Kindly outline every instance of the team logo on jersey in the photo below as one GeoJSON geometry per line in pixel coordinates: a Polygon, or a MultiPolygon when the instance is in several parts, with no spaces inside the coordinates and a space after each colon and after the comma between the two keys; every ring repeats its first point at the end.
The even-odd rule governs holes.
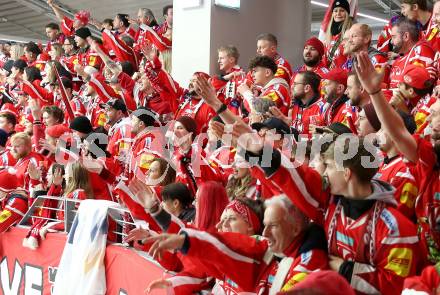
{"type": "Polygon", "coordinates": [[[388,263],[384,268],[392,271],[398,275],[402,277],[408,276],[411,266],[413,254],[412,253],[412,249],[406,248],[393,248],[390,252],[387,258],[388,263]]]}
{"type": "Polygon", "coordinates": [[[383,209],[381,213],[380,217],[385,224],[389,230],[389,235],[393,237],[398,236],[399,236],[400,233],[399,232],[398,225],[396,220],[392,213],[388,210],[387,209],[383,209]]]}

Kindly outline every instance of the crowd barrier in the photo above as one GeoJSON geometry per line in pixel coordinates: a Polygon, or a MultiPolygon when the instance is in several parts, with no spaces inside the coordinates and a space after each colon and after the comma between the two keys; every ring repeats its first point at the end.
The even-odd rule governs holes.
{"type": "MultiPolygon", "coordinates": [[[[40,242],[40,247],[36,250],[31,250],[22,246],[22,242],[29,229],[25,227],[15,227],[4,233],[0,234],[0,252],[1,256],[0,269],[0,289],[3,295],[51,295],[57,269],[64,247],[67,235],[63,233],[49,233],[44,241],[40,242]]],[[[108,245],[106,250],[105,263],[107,287],[107,295],[138,295],[145,294],[144,291],[150,282],[163,277],[163,269],[153,261],[140,255],[136,250],[117,245],[108,245]]],[[[155,295],[166,294],[165,290],[156,290],[151,293],[155,295]]]]}

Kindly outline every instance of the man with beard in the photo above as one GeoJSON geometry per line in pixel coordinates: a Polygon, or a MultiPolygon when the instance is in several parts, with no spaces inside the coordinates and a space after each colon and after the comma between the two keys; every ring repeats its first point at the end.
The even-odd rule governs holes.
{"type": "Polygon", "coordinates": [[[315,119],[320,118],[324,103],[320,96],[320,90],[319,90],[321,79],[317,73],[310,71],[303,71],[295,75],[291,90],[292,90],[293,99],[291,109],[291,113],[290,117],[292,120],[291,126],[295,128],[301,134],[310,134],[309,124],[320,125],[315,119]]]}
{"type": "Polygon", "coordinates": [[[363,88],[355,72],[351,72],[348,74],[347,83],[347,87],[345,93],[347,95],[350,100],[350,104],[355,107],[361,109],[367,104],[370,102],[370,98],[368,94],[363,88]]]}
{"type": "Polygon", "coordinates": [[[353,62],[351,63],[356,63],[355,59],[352,58],[356,52],[367,51],[371,60],[377,71],[385,70],[384,81],[386,83],[388,83],[389,75],[389,69],[387,64],[388,60],[387,55],[377,50],[371,46],[372,38],[372,31],[370,27],[365,24],[361,24],[357,23],[350,28],[347,43],[346,49],[344,49],[344,54],[348,56],[353,56],[349,59],[353,62]]]}
{"type": "Polygon", "coordinates": [[[197,126],[196,131],[197,134],[206,133],[210,119],[214,117],[215,113],[204,101],[196,92],[194,86],[194,82],[197,78],[197,76],[202,76],[208,79],[211,77],[207,74],[202,72],[197,72],[192,76],[187,92],[186,90],[180,99],[181,104],[180,104],[176,113],[175,114],[175,118],[186,116],[190,117],[195,120],[197,126]]]}
{"type": "Polygon", "coordinates": [[[424,36],[431,30],[431,20],[432,14],[428,6],[427,0],[401,0],[401,14],[411,21],[416,21],[420,23],[422,27],[422,29],[424,36]]]}
{"type": "Polygon", "coordinates": [[[357,119],[357,112],[356,108],[350,105],[349,98],[345,94],[345,90],[347,86],[347,79],[348,75],[346,71],[342,69],[333,69],[322,77],[325,81],[324,86],[324,98],[326,103],[325,110],[322,116],[323,125],[330,125],[331,123],[338,122],[342,123],[351,129],[354,134],[356,134],[356,128],[355,123],[357,119]]]}
{"type": "Polygon", "coordinates": [[[399,77],[410,64],[419,65],[425,67],[430,74],[431,78],[436,79],[437,75],[437,72],[434,66],[434,59],[435,53],[433,50],[425,40],[419,40],[420,33],[416,23],[401,17],[393,26],[391,32],[391,39],[393,46],[393,51],[401,55],[402,56],[395,60],[391,69],[390,80],[390,88],[397,88],[399,81],[399,77]]]}
{"type": "Polygon", "coordinates": [[[328,70],[325,66],[324,68],[322,58],[324,56],[325,50],[324,44],[316,37],[312,37],[306,41],[304,46],[303,55],[303,59],[304,65],[297,69],[294,74],[291,84],[293,83],[296,73],[307,71],[311,71],[322,77],[323,74],[328,72],[328,70]]]}
{"type": "Polygon", "coordinates": [[[404,123],[399,115],[387,101],[381,90],[380,84],[381,76],[374,69],[367,55],[364,51],[358,55],[359,66],[357,70],[359,78],[364,88],[370,95],[383,129],[395,144],[397,148],[408,161],[409,168],[411,173],[414,177],[420,192],[415,208],[420,238],[427,251],[429,260],[434,263],[439,262],[440,236],[440,231],[439,227],[440,217],[440,203],[439,199],[440,191],[440,170],[438,169],[440,152],[440,116],[437,114],[433,115],[430,125],[432,132],[431,138],[424,138],[418,135],[412,135],[405,127],[404,123]]]}
{"type": "Polygon", "coordinates": [[[13,169],[18,182],[18,186],[22,188],[27,191],[29,191],[30,177],[29,179],[28,169],[29,163],[32,162],[36,168],[39,166],[39,162],[44,159],[38,154],[32,151],[32,142],[30,136],[23,132],[15,133],[11,138],[11,152],[13,156],[17,161],[13,169]]]}

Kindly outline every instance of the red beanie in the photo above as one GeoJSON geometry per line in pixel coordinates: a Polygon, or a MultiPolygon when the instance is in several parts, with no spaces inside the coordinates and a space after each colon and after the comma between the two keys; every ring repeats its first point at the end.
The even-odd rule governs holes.
{"type": "Polygon", "coordinates": [[[46,133],[53,138],[58,138],[62,136],[63,134],[67,133],[71,133],[71,129],[62,124],[58,124],[46,128],[46,133]]]}
{"type": "Polygon", "coordinates": [[[316,37],[312,37],[306,41],[304,47],[307,46],[311,46],[315,48],[319,53],[321,57],[323,56],[325,52],[325,48],[323,43],[317,38],[316,37]]]}
{"type": "Polygon", "coordinates": [[[11,103],[5,103],[1,108],[0,113],[9,113],[15,116],[16,117],[18,117],[18,112],[14,105],[11,103]]]}
{"type": "Polygon", "coordinates": [[[5,192],[10,192],[16,190],[19,186],[18,180],[16,175],[9,172],[8,169],[4,169],[0,171],[0,191],[5,192]]]}
{"type": "Polygon", "coordinates": [[[180,116],[176,121],[181,123],[187,131],[191,133],[192,131],[192,138],[194,139],[197,134],[197,126],[196,121],[192,118],[188,116],[180,116]]]}

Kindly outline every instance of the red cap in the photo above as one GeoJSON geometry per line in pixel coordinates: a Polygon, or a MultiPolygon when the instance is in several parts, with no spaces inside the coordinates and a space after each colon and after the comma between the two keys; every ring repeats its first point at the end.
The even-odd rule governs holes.
{"type": "Polygon", "coordinates": [[[406,84],[413,88],[420,89],[427,89],[426,84],[425,86],[426,81],[430,80],[431,78],[428,71],[424,67],[411,64],[406,67],[403,73],[399,77],[399,82],[405,83],[406,84]]]}
{"type": "Polygon", "coordinates": [[[318,271],[310,273],[304,280],[295,285],[295,288],[291,290],[284,293],[279,292],[277,295],[280,294],[290,295],[291,294],[299,294],[303,291],[307,290],[314,294],[341,294],[352,295],[356,294],[346,279],[335,271],[326,270],[324,271],[318,271]]]}
{"type": "Polygon", "coordinates": [[[67,133],[71,133],[71,129],[62,124],[58,124],[46,128],[46,134],[54,138],[58,138],[62,136],[63,134],[67,133]]]}
{"type": "Polygon", "coordinates": [[[342,84],[346,87],[347,86],[347,82],[348,74],[345,70],[337,68],[332,70],[327,73],[325,73],[322,75],[322,79],[333,81],[337,82],[338,84],[342,84]]]}
{"type": "Polygon", "coordinates": [[[18,180],[16,175],[9,172],[8,169],[4,169],[0,171],[0,191],[6,192],[10,192],[16,190],[19,186],[18,180]]]}
{"type": "Polygon", "coordinates": [[[313,47],[319,52],[320,56],[323,56],[325,52],[325,48],[323,43],[317,38],[316,37],[312,37],[306,41],[304,47],[308,46],[312,46],[313,47]]]}

